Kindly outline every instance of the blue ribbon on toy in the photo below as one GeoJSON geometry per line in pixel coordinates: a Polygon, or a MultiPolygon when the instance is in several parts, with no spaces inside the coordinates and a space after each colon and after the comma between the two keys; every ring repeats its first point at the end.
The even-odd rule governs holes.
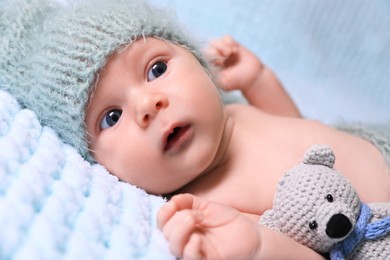
{"type": "Polygon", "coordinates": [[[355,228],[352,232],[346,239],[335,244],[331,249],[330,256],[332,260],[340,260],[345,259],[345,256],[349,255],[358,245],[358,244],[364,240],[376,239],[386,235],[390,233],[390,215],[384,218],[368,224],[372,214],[370,209],[365,203],[361,203],[360,215],[356,224],[355,228]]]}

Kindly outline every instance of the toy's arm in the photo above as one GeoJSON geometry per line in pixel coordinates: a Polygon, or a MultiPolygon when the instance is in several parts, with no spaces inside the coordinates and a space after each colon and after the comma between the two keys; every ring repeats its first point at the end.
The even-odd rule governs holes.
{"type": "Polygon", "coordinates": [[[162,231],[169,243],[170,249],[173,254],[178,257],[188,259],[200,258],[211,259],[303,259],[322,259],[322,257],[310,249],[303,246],[279,232],[274,231],[258,224],[254,222],[235,209],[220,204],[205,200],[199,198],[189,194],[181,194],[174,197],[159,210],[158,217],[158,226],[162,231]]]}
{"type": "Polygon", "coordinates": [[[209,46],[205,51],[206,56],[216,68],[215,75],[216,80],[220,87],[227,91],[236,89],[241,90],[251,105],[255,106],[264,111],[273,114],[284,116],[301,117],[300,112],[274,73],[267,67],[251,52],[243,46],[238,43],[230,36],[226,36],[220,39],[210,42],[209,46]]]}

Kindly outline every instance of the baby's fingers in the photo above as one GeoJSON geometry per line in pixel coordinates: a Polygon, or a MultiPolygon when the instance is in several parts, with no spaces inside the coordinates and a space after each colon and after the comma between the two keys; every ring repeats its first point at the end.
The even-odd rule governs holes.
{"type": "Polygon", "coordinates": [[[237,42],[230,36],[224,36],[223,38],[216,40],[211,41],[205,51],[205,55],[210,62],[216,66],[223,66],[225,61],[232,55],[236,53],[238,49],[239,46],[237,42]]]}
{"type": "Polygon", "coordinates": [[[195,233],[191,235],[188,242],[184,248],[183,253],[183,258],[186,259],[200,259],[204,258],[204,255],[202,251],[202,239],[201,234],[197,233],[195,233]]]}
{"type": "Polygon", "coordinates": [[[183,210],[176,213],[166,224],[162,229],[163,233],[169,242],[170,252],[176,256],[183,257],[183,252],[185,247],[189,241],[191,236],[195,233],[196,229],[201,221],[203,220],[203,215],[201,211],[193,210],[183,210]]]}
{"type": "Polygon", "coordinates": [[[218,51],[220,55],[224,57],[228,57],[233,54],[237,52],[239,45],[230,35],[227,35],[221,38],[222,39],[216,40],[211,42],[211,47],[218,51]]]}
{"type": "Polygon", "coordinates": [[[182,194],[174,196],[170,201],[169,201],[164,205],[162,206],[158,212],[157,217],[157,225],[160,231],[163,227],[172,216],[177,212],[181,210],[188,209],[192,209],[193,207],[194,202],[196,199],[193,195],[187,194],[182,194]]]}

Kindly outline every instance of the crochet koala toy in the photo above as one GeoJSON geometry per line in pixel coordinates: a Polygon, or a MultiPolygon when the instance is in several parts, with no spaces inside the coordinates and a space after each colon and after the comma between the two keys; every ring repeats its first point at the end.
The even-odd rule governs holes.
{"type": "Polygon", "coordinates": [[[335,157],[330,147],[326,146],[313,146],[306,153],[302,163],[287,172],[279,182],[273,204],[273,208],[265,212],[261,218],[259,223],[286,234],[300,243],[320,253],[329,253],[332,259],[390,259],[390,202],[363,204],[352,186],[340,173],[333,169],[335,157]]]}

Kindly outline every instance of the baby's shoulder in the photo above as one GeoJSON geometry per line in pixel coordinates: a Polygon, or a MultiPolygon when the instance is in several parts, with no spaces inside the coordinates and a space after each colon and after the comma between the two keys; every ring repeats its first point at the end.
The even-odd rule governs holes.
{"type": "Polygon", "coordinates": [[[224,106],[225,110],[228,115],[240,117],[240,116],[244,116],[248,114],[249,112],[251,115],[262,116],[269,116],[271,115],[265,112],[260,109],[248,104],[238,103],[231,103],[233,104],[228,104],[224,106]]]}

